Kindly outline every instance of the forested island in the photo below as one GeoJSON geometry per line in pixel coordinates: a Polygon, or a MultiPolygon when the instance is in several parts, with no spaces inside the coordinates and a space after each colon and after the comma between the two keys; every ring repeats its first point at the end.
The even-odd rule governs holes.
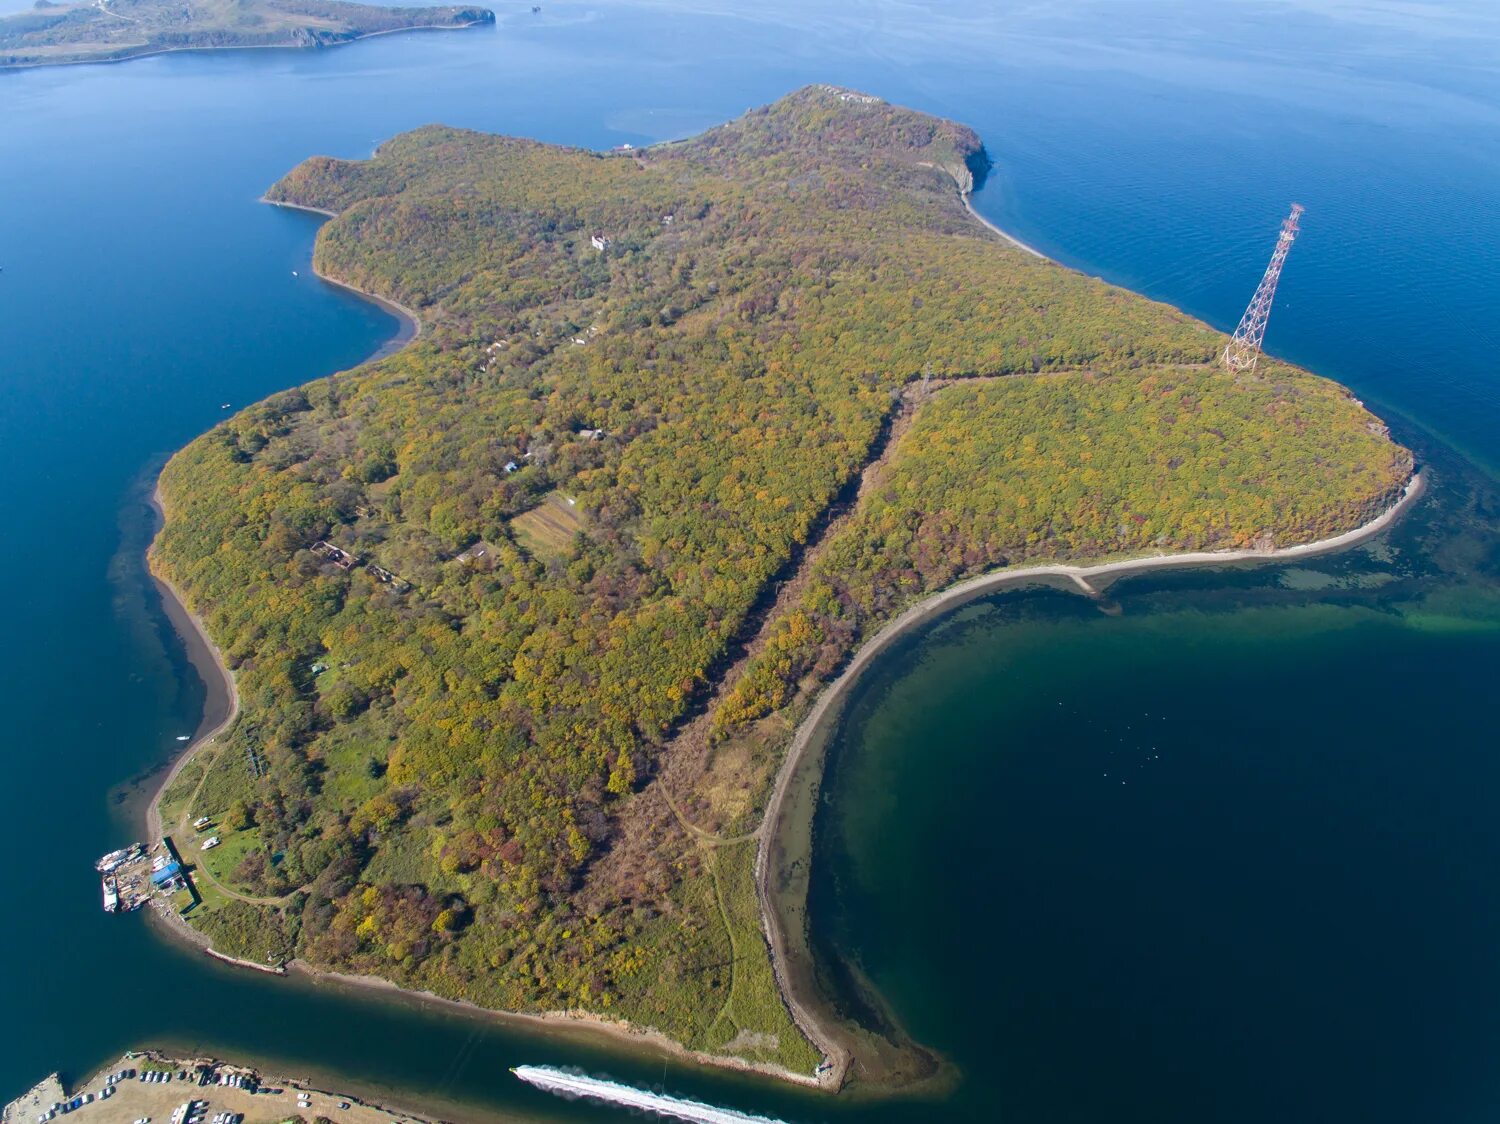
{"type": "Polygon", "coordinates": [[[334,213],[316,242],[319,272],[414,309],[424,331],[399,354],[273,397],[226,420],[171,459],[160,481],[166,518],[151,563],[202,619],[239,685],[240,710],[231,728],[184,764],[159,797],[163,822],[206,876],[191,922],[225,954],[367,976],[504,1011],[576,1013],[653,1029],[694,1051],[810,1077],[823,1056],[789,1015],[768,952],[755,881],[761,822],[799,718],[863,640],[909,605],[968,576],[1024,564],[1303,544],[1355,529],[1392,505],[1412,475],[1412,458],[1343,387],[1275,361],[1232,375],[1216,362],[1225,338],[1180,312],[1045,261],[1003,242],[966,212],[963,196],[987,161],[969,129],[836,87],[811,87],[688,141],[609,155],[434,126],[398,136],[365,162],[312,158],[270,189],[270,200],[334,213]],[[200,853],[189,822],[203,816],[221,843],[200,853]]]}
{"type": "Polygon", "coordinates": [[[112,61],[177,50],[282,47],[301,48],[334,46],[373,35],[417,29],[453,29],[494,22],[494,13],[481,7],[389,7],[336,0],[93,0],[85,4],[37,0],[33,10],[0,18],[0,68],[112,61]]]}

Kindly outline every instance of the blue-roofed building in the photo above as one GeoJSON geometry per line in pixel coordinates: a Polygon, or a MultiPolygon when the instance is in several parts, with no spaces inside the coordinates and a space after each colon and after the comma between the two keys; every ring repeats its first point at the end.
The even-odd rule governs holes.
{"type": "Polygon", "coordinates": [[[154,885],[163,886],[181,873],[181,865],[175,861],[167,864],[160,870],[151,874],[151,880],[154,885]]]}

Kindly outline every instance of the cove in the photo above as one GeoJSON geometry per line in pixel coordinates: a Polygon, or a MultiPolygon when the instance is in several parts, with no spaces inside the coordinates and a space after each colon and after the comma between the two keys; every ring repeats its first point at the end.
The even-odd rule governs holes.
{"type": "MultiPolygon", "coordinates": [[[[825,985],[864,1020],[884,1002],[914,1039],[941,1052],[962,1076],[948,1109],[959,1119],[1077,1120],[1460,1119],[1496,1104],[1487,1061],[1500,1029],[1494,1013],[1500,982],[1491,953],[1500,932],[1500,899],[1485,872],[1500,855],[1491,804],[1498,767],[1487,717],[1454,703],[1483,697],[1500,654],[1492,567],[1453,581],[1423,550],[1430,530],[1417,521],[1367,548],[1295,568],[1121,580],[1105,612],[1074,594],[1047,590],[999,595],[960,609],[891,650],[855,685],[829,749],[828,773],[817,813],[810,918],[825,985]],[[1462,623],[1438,610],[1455,594],[1472,614],[1462,623]]],[[[1425,519],[1452,519],[1451,494],[1425,519]]]]}

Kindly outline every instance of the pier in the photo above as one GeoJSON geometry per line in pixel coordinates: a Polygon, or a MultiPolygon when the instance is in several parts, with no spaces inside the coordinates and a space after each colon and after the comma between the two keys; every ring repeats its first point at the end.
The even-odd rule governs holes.
{"type": "Polygon", "coordinates": [[[202,900],[187,867],[169,835],[148,848],[145,844],[135,843],[102,856],[96,863],[96,870],[100,873],[103,907],[106,912],[131,912],[149,903],[164,909],[174,908],[180,913],[187,913],[202,900]]]}

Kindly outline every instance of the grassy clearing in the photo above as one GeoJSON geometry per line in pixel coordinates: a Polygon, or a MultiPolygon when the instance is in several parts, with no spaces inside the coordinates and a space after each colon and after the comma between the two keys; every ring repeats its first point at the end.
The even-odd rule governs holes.
{"type": "Polygon", "coordinates": [[[708,1047],[714,1051],[738,1055],[748,1060],[781,1065],[791,1071],[811,1074],[822,1056],[801,1034],[783,1003],[774,978],[767,946],[761,927],[754,882],[755,840],[714,848],[708,862],[733,956],[729,996],[707,1034],[708,1047]]]}
{"type": "Polygon", "coordinates": [[[160,809],[164,829],[170,832],[179,821],[188,801],[202,779],[216,750],[210,748],[198,753],[186,763],[161,796],[160,809]]]}
{"type": "Polygon", "coordinates": [[[210,938],[214,948],[221,953],[263,963],[279,964],[293,956],[297,919],[297,909],[264,909],[223,897],[209,887],[204,888],[204,903],[191,913],[192,924],[210,938]]]}
{"type": "Polygon", "coordinates": [[[263,845],[259,830],[255,828],[239,831],[223,831],[217,827],[211,827],[190,850],[189,860],[205,867],[223,884],[247,892],[246,888],[237,886],[232,874],[248,853],[261,849],[263,845]],[[201,850],[201,841],[216,834],[222,839],[220,845],[207,851],[201,850]]]}
{"type": "Polygon", "coordinates": [[[559,492],[553,491],[536,507],[511,519],[510,527],[519,544],[536,558],[545,561],[566,557],[570,552],[574,536],[584,528],[584,522],[574,503],[559,492]]]}
{"type": "Polygon", "coordinates": [[[386,787],[383,771],[394,741],[383,712],[367,712],[354,722],[336,728],[321,742],[322,790],[323,796],[350,813],[386,787]]]}
{"type": "Polygon", "coordinates": [[[431,837],[424,833],[397,830],[382,837],[367,868],[366,879],[372,882],[381,882],[397,885],[423,885],[435,892],[454,891],[460,888],[455,879],[443,874],[430,850],[431,837]]]}
{"type": "Polygon", "coordinates": [[[205,753],[207,771],[196,807],[185,809],[191,819],[205,815],[220,818],[236,799],[252,802],[256,799],[256,792],[243,749],[234,741],[228,741],[210,755],[205,753]]]}

